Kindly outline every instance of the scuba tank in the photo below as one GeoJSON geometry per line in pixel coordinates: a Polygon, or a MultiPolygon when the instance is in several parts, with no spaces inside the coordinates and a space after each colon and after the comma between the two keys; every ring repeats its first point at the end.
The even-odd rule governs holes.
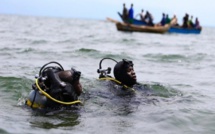
{"type": "Polygon", "coordinates": [[[26,104],[32,108],[39,108],[40,109],[45,107],[47,101],[47,97],[45,96],[37,90],[31,90],[31,91],[28,96],[28,100],[27,98],[26,104]]]}

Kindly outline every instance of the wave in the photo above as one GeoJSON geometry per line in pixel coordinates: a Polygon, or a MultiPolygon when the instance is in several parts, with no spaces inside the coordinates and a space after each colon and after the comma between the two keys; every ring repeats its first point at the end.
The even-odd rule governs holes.
{"type": "Polygon", "coordinates": [[[186,59],[186,56],[178,54],[147,54],[143,56],[147,58],[148,58],[149,61],[164,62],[176,62],[186,59]]]}
{"type": "Polygon", "coordinates": [[[191,63],[192,62],[196,62],[203,61],[206,57],[208,55],[201,53],[195,53],[197,54],[189,55],[173,54],[147,54],[142,56],[145,57],[146,57],[148,61],[164,62],[187,62],[191,63]]]}
{"type": "Polygon", "coordinates": [[[82,48],[77,51],[81,54],[83,54],[89,56],[93,58],[100,58],[109,57],[117,59],[126,59],[124,58],[129,59],[133,59],[133,58],[127,55],[123,52],[119,54],[118,53],[116,54],[112,52],[108,51],[105,51],[105,52],[93,49],[82,48]]]}
{"type": "Polygon", "coordinates": [[[3,94],[9,94],[9,98],[15,100],[19,99],[19,98],[27,95],[31,88],[32,80],[26,78],[10,77],[6,77],[0,76],[0,82],[1,80],[0,87],[0,92],[3,94]]]}

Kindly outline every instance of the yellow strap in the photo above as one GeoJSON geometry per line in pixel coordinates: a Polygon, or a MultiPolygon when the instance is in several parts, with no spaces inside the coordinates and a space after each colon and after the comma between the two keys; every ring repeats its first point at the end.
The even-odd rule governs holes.
{"type": "Polygon", "coordinates": [[[136,91],[134,89],[123,84],[121,84],[123,83],[113,78],[109,77],[105,77],[103,78],[99,78],[99,80],[111,80],[117,83],[122,85],[126,88],[128,88],[134,91],[136,91]]]}
{"type": "Polygon", "coordinates": [[[34,102],[32,106],[32,102],[29,100],[27,100],[26,103],[29,107],[36,108],[43,108],[44,106],[36,103],[34,102]]]}
{"type": "Polygon", "coordinates": [[[40,91],[41,92],[48,98],[55,102],[66,105],[70,105],[79,103],[83,104],[82,103],[80,100],[69,102],[64,102],[56,99],[52,97],[47,93],[41,89],[38,83],[38,79],[36,79],[35,82],[37,87],[40,91]]]}

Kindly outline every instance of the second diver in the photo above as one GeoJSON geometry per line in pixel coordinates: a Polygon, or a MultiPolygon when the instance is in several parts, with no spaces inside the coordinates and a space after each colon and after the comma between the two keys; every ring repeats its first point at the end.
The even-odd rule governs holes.
{"type": "Polygon", "coordinates": [[[99,65],[99,69],[96,71],[100,74],[99,77],[100,80],[105,80],[109,81],[109,85],[111,89],[111,91],[118,95],[131,94],[132,94],[137,90],[145,89],[144,90],[144,92],[148,94],[149,92],[150,94],[151,90],[148,86],[138,83],[137,80],[136,74],[134,70],[134,65],[132,61],[126,59],[122,59],[122,61],[119,61],[119,62],[111,58],[104,58],[100,61],[99,65]],[[102,64],[103,60],[108,60],[106,59],[113,60],[115,63],[116,61],[116,64],[113,71],[114,77],[113,77],[109,75],[111,72],[111,68],[109,67],[106,69],[102,69],[102,64]]]}

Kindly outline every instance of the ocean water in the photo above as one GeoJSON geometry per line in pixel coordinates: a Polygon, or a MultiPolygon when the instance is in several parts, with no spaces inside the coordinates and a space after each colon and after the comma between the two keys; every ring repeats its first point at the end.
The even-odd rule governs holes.
{"type": "MultiPolygon", "coordinates": [[[[0,15],[0,99],[1,103],[0,112],[0,133],[51,133],[108,134],[124,133],[127,134],[141,134],[145,133],[150,134],[194,134],[198,133],[205,134],[211,134],[215,132],[215,104],[214,106],[215,98],[215,44],[215,29],[210,27],[203,27],[202,33],[198,35],[188,34],[159,34],[139,33],[121,32],[117,31],[115,25],[105,20],[94,20],[40,17],[9,15],[0,15]],[[79,98],[84,104],[77,109],[72,110],[52,112],[44,115],[36,114],[32,111],[24,106],[24,102],[30,91],[36,75],[42,66],[51,61],[57,61],[66,69],[74,68],[82,72],[81,82],[85,92],[79,98]],[[100,60],[105,57],[113,58],[118,61],[125,58],[133,61],[138,82],[149,85],[158,94],[149,96],[137,91],[135,96],[129,98],[112,95],[97,79],[99,75],[97,72],[100,60]]],[[[104,61],[103,69],[111,66],[112,70],[115,63],[111,61],[104,61]]]]}

